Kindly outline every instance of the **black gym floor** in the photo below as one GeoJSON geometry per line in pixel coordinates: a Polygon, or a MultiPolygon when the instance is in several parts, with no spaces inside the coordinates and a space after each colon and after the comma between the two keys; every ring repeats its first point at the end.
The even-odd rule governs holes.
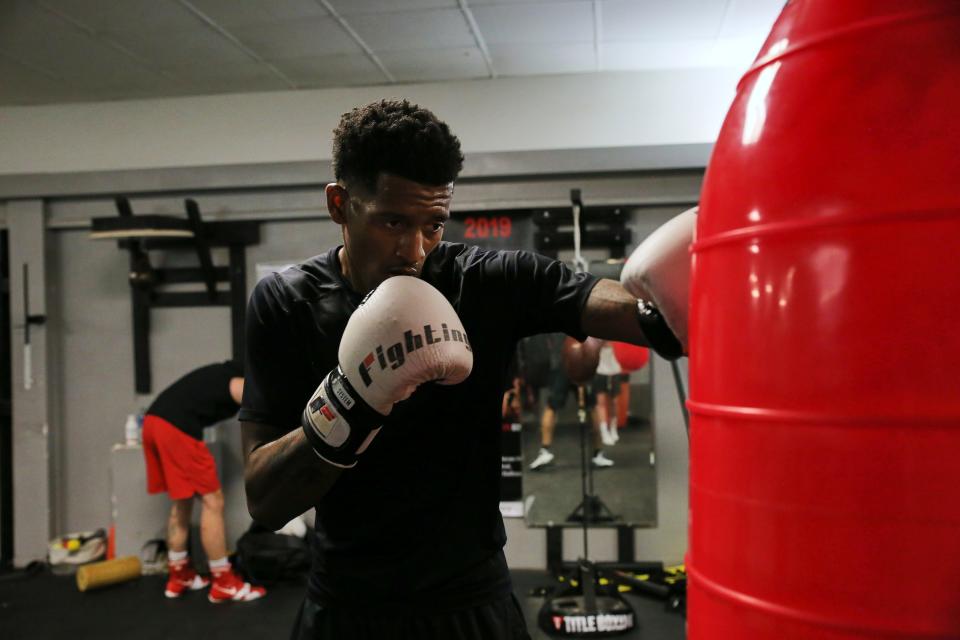
{"type": "MultiPolygon", "coordinates": [[[[41,573],[30,577],[0,576],[0,636],[6,640],[35,640],[69,637],[73,640],[127,638],[142,640],[165,639],[237,640],[287,637],[304,592],[303,585],[287,583],[272,586],[266,598],[252,603],[216,605],[208,603],[203,592],[189,594],[178,600],[168,600],[162,594],[165,576],[144,576],[134,581],[83,594],[77,590],[74,577],[41,573]]],[[[627,596],[637,615],[640,627],[620,638],[684,639],[684,620],[679,614],[667,612],[661,601],[627,596]]],[[[545,571],[513,571],[515,591],[523,607],[533,639],[545,639],[550,637],[536,627],[537,614],[544,600],[530,594],[538,588],[554,584],[545,571]]]]}

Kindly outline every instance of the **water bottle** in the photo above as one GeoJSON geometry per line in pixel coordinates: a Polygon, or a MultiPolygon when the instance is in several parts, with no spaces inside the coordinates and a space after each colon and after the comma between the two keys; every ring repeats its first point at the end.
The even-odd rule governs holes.
{"type": "Polygon", "coordinates": [[[135,414],[129,414],[126,420],[125,427],[125,443],[129,446],[139,444],[140,436],[139,438],[140,432],[139,423],[135,414]]]}

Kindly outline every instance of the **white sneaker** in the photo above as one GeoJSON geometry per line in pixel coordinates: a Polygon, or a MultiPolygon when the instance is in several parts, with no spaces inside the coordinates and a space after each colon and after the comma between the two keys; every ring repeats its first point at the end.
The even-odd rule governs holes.
{"type": "Polygon", "coordinates": [[[599,451],[591,460],[592,465],[597,468],[611,467],[615,463],[604,455],[603,451],[599,451]]]}
{"type": "Polygon", "coordinates": [[[555,459],[555,455],[547,449],[541,448],[535,460],[530,464],[529,469],[532,470],[536,470],[550,464],[555,459]]]}
{"type": "Polygon", "coordinates": [[[613,446],[615,443],[614,436],[611,429],[604,423],[601,423],[599,427],[601,440],[605,446],[613,446]]]}
{"type": "Polygon", "coordinates": [[[619,429],[615,420],[609,425],[609,434],[612,441],[611,445],[612,444],[616,444],[619,440],[619,429]]]}

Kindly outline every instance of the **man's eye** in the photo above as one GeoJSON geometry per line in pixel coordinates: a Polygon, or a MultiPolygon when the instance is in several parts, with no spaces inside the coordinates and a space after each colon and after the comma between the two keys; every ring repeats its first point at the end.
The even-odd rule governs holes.
{"type": "Polygon", "coordinates": [[[385,226],[389,229],[395,230],[401,228],[402,224],[402,221],[398,219],[386,219],[385,222],[385,226]]]}
{"type": "Polygon", "coordinates": [[[440,231],[445,227],[444,223],[440,222],[436,222],[431,225],[431,228],[432,232],[436,233],[440,231]]]}

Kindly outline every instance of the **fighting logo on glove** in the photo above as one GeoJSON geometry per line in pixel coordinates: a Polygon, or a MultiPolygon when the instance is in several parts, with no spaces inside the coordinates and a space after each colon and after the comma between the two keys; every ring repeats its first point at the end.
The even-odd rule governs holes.
{"type": "Polygon", "coordinates": [[[367,387],[372,383],[370,372],[374,362],[378,362],[381,371],[386,370],[388,366],[392,369],[396,369],[403,365],[406,359],[404,354],[410,354],[426,345],[432,345],[442,341],[448,342],[453,341],[463,343],[468,351],[472,351],[465,333],[459,329],[449,329],[447,323],[441,323],[441,332],[437,332],[430,324],[423,325],[423,335],[416,333],[412,330],[408,330],[403,333],[403,342],[396,342],[386,349],[379,345],[365,357],[358,368],[359,374],[367,387]]]}
{"type": "Polygon", "coordinates": [[[351,467],[355,465],[357,456],[365,451],[396,403],[409,397],[419,385],[430,382],[448,385],[460,383],[469,376],[473,365],[472,351],[466,332],[453,308],[440,292],[421,279],[407,276],[396,276],[386,280],[367,296],[349,320],[343,334],[338,354],[339,366],[327,375],[306,406],[302,418],[303,431],[318,456],[336,466],[351,467]]]}

